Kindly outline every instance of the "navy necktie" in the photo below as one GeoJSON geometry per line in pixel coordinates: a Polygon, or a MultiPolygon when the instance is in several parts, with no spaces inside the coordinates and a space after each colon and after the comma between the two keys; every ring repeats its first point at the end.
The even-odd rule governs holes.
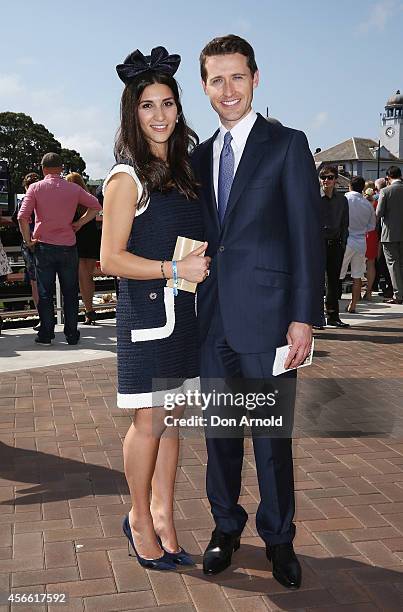
{"type": "Polygon", "coordinates": [[[231,133],[227,131],[224,137],[224,144],[221,152],[219,164],[218,189],[218,214],[221,226],[222,225],[229,197],[234,176],[234,153],[231,145],[232,137],[231,133]]]}

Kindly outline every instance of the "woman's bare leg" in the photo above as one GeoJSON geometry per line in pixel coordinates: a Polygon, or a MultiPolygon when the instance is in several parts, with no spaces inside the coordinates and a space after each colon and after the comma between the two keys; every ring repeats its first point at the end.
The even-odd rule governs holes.
{"type": "Polygon", "coordinates": [[[95,267],[96,263],[96,259],[83,258],[79,258],[79,279],[80,291],[85,308],[86,311],[90,311],[93,310],[93,300],[95,289],[95,283],[93,279],[93,274],[95,267]]]}
{"type": "MultiPolygon", "coordinates": [[[[168,426],[165,431],[160,441],[152,484],[151,512],[155,531],[161,538],[164,548],[171,552],[175,552],[179,550],[179,546],[173,518],[174,494],[176,472],[178,463],[179,449],[179,426],[168,426]]],[[[173,418],[178,418],[183,415],[184,408],[177,407],[172,412],[173,418]]]]}
{"type": "Polygon", "coordinates": [[[351,310],[355,310],[358,302],[361,296],[361,289],[362,283],[361,278],[353,278],[352,297],[349,307],[351,310]]]}
{"type": "Polygon", "coordinates": [[[139,555],[148,559],[153,559],[161,557],[163,552],[157,541],[150,509],[150,501],[151,483],[154,473],[161,436],[164,430],[163,419],[166,411],[162,408],[144,408],[136,410],[130,427],[126,435],[123,446],[124,464],[124,469],[130,492],[132,508],[129,514],[129,520],[136,549],[139,555]]]}
{"type": "Polygon", "coordinates": [[[376,274],[375,260],[367,260],[367,286],[366,288],[365,297],[370,299],[372,296],[372,290],[376,274]]]}

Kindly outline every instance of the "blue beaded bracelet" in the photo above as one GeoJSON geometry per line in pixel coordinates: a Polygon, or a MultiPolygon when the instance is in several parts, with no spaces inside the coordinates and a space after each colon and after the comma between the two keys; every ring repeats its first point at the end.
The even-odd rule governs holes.
{"type": "Polygon", "coordinates": [[[174,296],[177,296],[178,294],[178,276],[177,265],[177,261],[173,260],[172,263],[173,279],[173,283],[174,287],[173,288],[173,292],[174,296]]]}

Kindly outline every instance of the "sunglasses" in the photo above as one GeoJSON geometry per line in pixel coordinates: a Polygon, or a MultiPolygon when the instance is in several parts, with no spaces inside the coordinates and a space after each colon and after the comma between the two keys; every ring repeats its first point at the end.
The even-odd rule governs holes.
{"type": "Polygon", "coordinates": [[[322,175],[324,176],[320,176],[320,179],[324,181],[325,180],[334,180],[335,178],[335,176],[333,175],[322,175]]]}

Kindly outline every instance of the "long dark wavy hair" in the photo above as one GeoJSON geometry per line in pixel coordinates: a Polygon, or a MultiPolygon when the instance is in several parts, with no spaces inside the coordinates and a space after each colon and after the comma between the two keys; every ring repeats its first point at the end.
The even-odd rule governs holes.
{"type": "Polygon", "coordinates": [[[117,163],[127,162],[133,165],[144,187],[142,196],[138,204],[138,208],[144,206],[151,192],[155,190],[160,191],[167,191],[175,187],[188,199],[196,198],[197,185],[189,159],[190,153],[199,142],[198,136],[186,123],[181,104],[178,84],[172,76],[166,74],[149,71],[141,74],[131,82],[125,86],[121,100],[120,112],[121,124],[116,136],[114,152],[117,163]],[[138,109],[141,97],[145,88],[152,84],[162,84],[167,86],[171,89],[178,111],[178,121],[173,132],[168,141],[168,151],[167,162],[160,159],[153,154],[141,128],[138,116],[138,109]]]}

